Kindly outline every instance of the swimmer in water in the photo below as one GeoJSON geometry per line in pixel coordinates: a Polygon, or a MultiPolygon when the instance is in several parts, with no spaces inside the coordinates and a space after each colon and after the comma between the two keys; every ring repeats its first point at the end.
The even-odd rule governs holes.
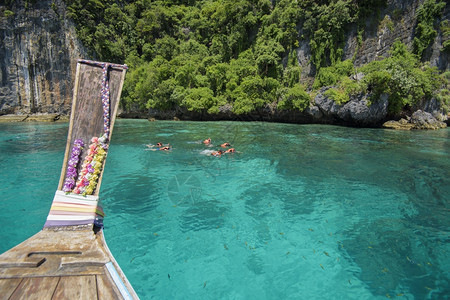
{"type": "MultiPolygon", "coordinates": [[[[161,147],[165,146],[161,143],[159,141],[156,145],[150,144],[146,145],[148,148],[161,147]]],[[[167,146],[169,145],[168,143],[167,146]]]]}
{"type": "Polygon", "coordinates": [[[226,143],[221,144],[221,147],[226,148],[226,147],[230,147],[230,145],[227,141],[226,143]]]}
{"type": "Polygon", "coordinates": [[[235,153],[236,152],[234,148],[230,148],[228,149],[223,153],[235,153]]]}
{"type": "Polygon", "coordinates": [[[165,151],[169,151],[173,148],[169,145],[171,144],[164,145],[161,143],[157,143],[155,147],[155,145],[147,145],[148,148],[150,148],[145,150],[158,151],[158,150],[165,151]]]}
{"type": "Polygon", "coordinates": [[[217,150],[219,151],[212,152],[211,155],[218,157],[222,155],[224,152],[221,150],[217,150]]]}
{"type": "Polygon", "coordinates": [[[209,138],[205,140],[202,142],[206,145],[212,144],[211,143],[211,139],[209,138]]]}

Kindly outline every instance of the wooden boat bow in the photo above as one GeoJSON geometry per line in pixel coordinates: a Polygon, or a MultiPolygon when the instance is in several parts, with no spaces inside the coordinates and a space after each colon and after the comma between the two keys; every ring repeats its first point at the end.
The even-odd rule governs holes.
{"type": "Polygon", "coordinates": [[[75,80],[71,114],[65,154],[60,179],[50,211],[43,229],[25,241],[0,255],[0,299],[138,299],[137,295],[108,248],[102,230],[104,214],[99,203],[99,193],[109,145],[127,67],[122,65],[85,60],[78,60],[75,80]],[[73,158],[81,141],[83,145],[77,160],[73,158]]]}

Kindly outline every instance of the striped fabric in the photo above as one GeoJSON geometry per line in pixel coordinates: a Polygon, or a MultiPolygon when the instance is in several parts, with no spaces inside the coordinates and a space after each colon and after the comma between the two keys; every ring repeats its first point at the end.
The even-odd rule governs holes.
{"type": "Polygon", "coordinates": [[[103,225],[103,221],[104,213],[98,202],[98,196],[82,196],[74,194],[67,194],[62,191],[57,190],[46,222],[43,228],[58,226],[68,226],[92,224],[102,227],[103,225]]]}

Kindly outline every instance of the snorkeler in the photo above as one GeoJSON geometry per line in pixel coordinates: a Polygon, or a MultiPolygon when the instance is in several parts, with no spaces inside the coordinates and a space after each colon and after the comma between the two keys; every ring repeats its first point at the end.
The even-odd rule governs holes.
{"type": "Polygon", "coordinates": [[[234,153],[237,151],[233,148],[230,148],[228,149],[223,153],[234,153]]]}
{"type": "Polygon", "coordinates": [[[219,151],[211,152],[211,155],[218,157],[222,155],[224,152],[221,150],[217,150],[219,151]]]}
{"type": "Polygon", "coordinates": [[[211,139],[209,138],[205,140],[202,142],[206,145],[212,144],[211,143],[211,139]]]}
{"type": "MultiPolygon", "coordinates": [[[[156,145],[150,144],[146,145],[148,148],[161,147],[165,146],[161,143],[159,141],[156,145]]],[[[167,146],[169,145],[168,143],[167,146]]]]}
{"type": "Polygon", "coordinates": [[[226,148],[226,147],[230,147],[230,145],[227,141],[226,143],[221,144],[221,147],[226,148]]]}
{"type": "Polygon", "coordinates": [[[159,150],[166,151],[170,151],[172,148],[169,143],[166,145],[161,144],[163,143],[158,143],[155,145],[147,145],[148,149],[145,150],[157,151],[159,150]]]}

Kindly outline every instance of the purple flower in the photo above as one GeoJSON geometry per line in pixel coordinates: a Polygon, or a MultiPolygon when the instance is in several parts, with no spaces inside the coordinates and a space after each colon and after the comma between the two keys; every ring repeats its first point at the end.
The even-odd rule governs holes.
{"type": "Polygon", "coordinates": [[[79,148],[73,148],[72,151],[72,155],[71,155],[72,157],[77,156],[79,156],[81,152],[81,149],[79,148]]]}
{"type": "Polygon", "coordinates": [[[77,172],[77,165],[79,161],[79,156],[81,155],[82,147],[84,146],[84,142],[80,139],[76,139],[74,142],[71,153],[70,158],[68,161],[68,165],[66,173],[66,177],[63,189],[64,192],[71,192],[75,184],[75,180],[78,175],[77,172]]]}
{"type": "Polygon", "coordinates": [[[79,160],[77,159],[79,158],[72,158],[68,161],[68,165],[75,168],[79,160]]]}
{"type": "Polygon", "coordinates": [[[84,142],[80,139],[76,139],[74,142],[74,145],[76,145],[80,147],[83,147],[84,146],[84,142]]]}

